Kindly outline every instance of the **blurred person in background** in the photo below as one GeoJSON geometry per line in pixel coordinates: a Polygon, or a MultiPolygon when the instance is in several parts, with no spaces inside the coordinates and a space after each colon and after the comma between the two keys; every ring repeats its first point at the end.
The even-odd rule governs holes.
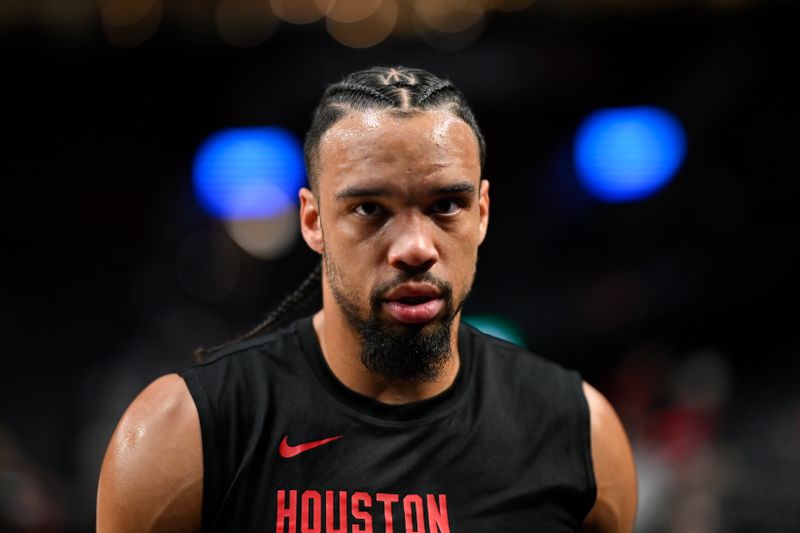
{"type": "Polygon", "coordinates": [[[474,280],[478,248],[486,234],[489,217],[489,183],[482,175],[486,144],[465,98],[451,83],[420,69],[376,68],[354,73],[327,88],[314,114],[304,147],[310,187],[300,190],[300,225],[306,243],[323,258],[319,267],[252,332],[203,353],[201,363],[155,380],[131,403],[111,439],[99,479],[96,526],[100,532],[153,531],[404,531],[408,532],[565,531],[631,532],[636,508],[636,476],[628,439],[610,403],[576,374],[461,323],[461,309],[474,280]],[[283,317],[321,286],[323,306],[317,313],[276,329],[283,317]]]}

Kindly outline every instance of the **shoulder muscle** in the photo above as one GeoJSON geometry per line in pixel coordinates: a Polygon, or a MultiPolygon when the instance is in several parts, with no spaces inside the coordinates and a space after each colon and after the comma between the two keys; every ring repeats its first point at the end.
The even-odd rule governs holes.
{"type": "Polygon", "coordinates": [[[192,532],[200,530],[203,477],[202,446],[199,419],[195,404],[182,378],[176,374],[169,374],[154,381],[134,400],[122,417],[113,435],[104,459],[100,476],[97,499],[97,533],[114,532],[192,532]]]}
{"type": "Polygon", "coordinates": [[[583,389],[590,409],[591,429],[591,450],[597,487],[597,498],[595,504],[584,522],[582,531],[594,533],[628,533],[633,530],[637,501],[637,487],[635,467],[630,445],[623,427],[615,411],[606,398],[589,384],[583,383],[583,389]]]}

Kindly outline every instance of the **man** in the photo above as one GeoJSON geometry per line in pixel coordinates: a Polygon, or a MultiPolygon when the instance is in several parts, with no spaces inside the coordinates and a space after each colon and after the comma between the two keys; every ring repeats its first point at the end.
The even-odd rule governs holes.
{"type": "Polygon", "coordinates": [[[101,472],[98,495],[98,532],[197,531],[353,532],[370,533],[632,531],[636,502],[636,482],[630,448],[616,413],[602,396],[573,373],[460,323],[460,310],[474,279],[478,248],[485,236],[489,218],[489,182],[481,177],[485,149],[482,135],[463,96],[449,83],[419,69],[377,68],[355,73],[328,88],[316,111],[305,145],[310,187],[300,191],[300,223],[305,242],[322,256],[322,310],[270,334],[258,336],[316,284],[314,275],[254,333],[213,351],[203,363],[156,380],[133,401],[113,435],[101,472]]]}

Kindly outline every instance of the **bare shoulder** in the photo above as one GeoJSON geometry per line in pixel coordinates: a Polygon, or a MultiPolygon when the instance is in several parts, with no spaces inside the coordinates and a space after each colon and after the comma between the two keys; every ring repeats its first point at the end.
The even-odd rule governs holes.
{"type": "Polygon", "coordinates": [[[590,385],[584,382],[583,389],[590,409],[591,429],[591,450],[597,487],[597,498],[595,504],[584,522],[582,531],[596,533],[628,533],[633,530],[637,501],[637,488],[636,473],[631,448],[625,431],[614,409],[605,397],[590,385]]]}
{"type": "Polygon", "coordinates": [[[183,379],[176,374],[169,374],[156,380],[141,392],[124,413],[112,437],[102,465],[97,496],[97,533],[114,532],[192,532],[200,530],[203,477],[202,446],[199,419],[195,404],[183,379]]]}

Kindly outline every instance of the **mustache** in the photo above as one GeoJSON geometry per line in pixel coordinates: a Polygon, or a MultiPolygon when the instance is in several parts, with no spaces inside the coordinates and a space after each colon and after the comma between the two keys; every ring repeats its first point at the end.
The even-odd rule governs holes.
{"type": "Polygon", "coordinates": [[[372,290],[371,299],[374,306],[380,306],[384,295],[395,288],[405,283],[411,282],[426,283],[433,285],[441,292],[441,298],[447,302],[450,302],[452,298],[452,286],[447,282],[438,278],[429,272],[415,274],[408,274],[400,273],[392,279],[377,286],[372,290]]]}

